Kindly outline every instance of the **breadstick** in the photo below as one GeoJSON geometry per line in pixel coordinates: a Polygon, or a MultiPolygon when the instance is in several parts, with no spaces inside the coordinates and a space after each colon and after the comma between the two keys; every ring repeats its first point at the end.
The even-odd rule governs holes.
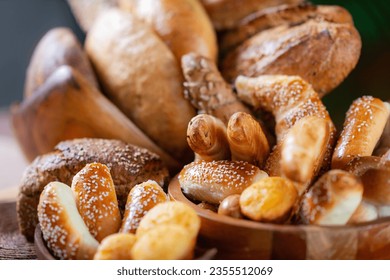
{"type": "Polygon", "coordinates": [[[232,115],[228,123],[227,132],[227,137],[232,155],[232,160],[246,161],[261,168],[269,154],[269,146],[268,141],[260,125],[251,115],[244,112],[238,112],[232,115]]]}
{"type": "Polygon", "coordinates": [[[186,98],[190,101],[193,106],[198,109],[200,113],[206,113],[215,116],[227,124],[232,115],[237,112],[244,112],[249,113],[249,111],[238,99],[231,88],[222,77],[214,62],[207,58],[194,53],[190,53],[182,57],[182,69],[186,82],[184,83],[185,89],[184,93],[186,98]]]}
{"type": "Polygon", "coordinates": [[[226,133],[226,128],[222,121],[210,115],[205,114],[201,114],[196,116],[189,122],[187,132],[187,141],[190,147],[195,153],[195,160],[204,160],[208,161],[217,160],[230,159],[230,153],[229,146],[226,133]]]}
{"type": "Polygon", "coordinates": [[[301,119],[292,127],[286,135],[283,144],[281,158],[281,166],[283,175],[293,181],[299,183],[298,191],[300,195],[304,192],[318,173],[321,167],[326,151],[327,144],[330,140],[330,130],[329,123],[324,119],[314,116],[309,116],[301,119]]]}
{"type": "Polygon", "coordinates": [[[376,145],[381,137],[390,113],[390,108],[387,104],[376,98],[369,96],[364,96],[355,100],[347,112],[343,130],[337,142],[337,144],[332,157],[332,169],[345,169],[349,162],[351,162],[355,157],[371,156],[376,145]]]}
{"type": "Polygon", "coordinates": [[[325,120],[328,124],[330,137],[326,144],[326,152],[320,165],[322,169],[327,169],[331,156],[334,141],[335,129],[334,125],[325,107],[321,101],[318,94],[313,90],[312,86],[297,76],[273,75],[266,75],[253,78],[239,76],[235,83],[239,98],[256,109],[261,109],[270,112],[274,115],[276,123],[275,131],[278,143],[267,160],[265,171],[272,176],[282,176],[281,172],[280,161],[283,148],[282,142],[287,132],[301,119],[305,117],[314,115],[325,120]]]}

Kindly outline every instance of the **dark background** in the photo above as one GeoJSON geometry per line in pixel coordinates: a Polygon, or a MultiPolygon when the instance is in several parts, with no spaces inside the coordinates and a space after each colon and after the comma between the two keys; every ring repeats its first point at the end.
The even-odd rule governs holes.
{"type": "MultiPolygon", "coordinates": [[[[74,31],[81,41],[85,40],[84,35],[76,23],[65,0],[0,0],[0,107],[7,108],[10,104],[22,100],[22,95],[26,68],[35,46],[39,40],[50,28],[60,26],[68,26],[74,31]]],[[[361,35],[363,43],[362,55],[356,68],[346,80],[333,92],[323,99],[329,110],[333,119],[338,126],[342,124],[345,112],[353,100],[362,95],[371,95],[390,101],[390,0],[348,0],[344,1],[318,0],[311,2],[319,4],[337,4],[343,6],[349,10],[353,16],[355,24],[361,35]]]]}

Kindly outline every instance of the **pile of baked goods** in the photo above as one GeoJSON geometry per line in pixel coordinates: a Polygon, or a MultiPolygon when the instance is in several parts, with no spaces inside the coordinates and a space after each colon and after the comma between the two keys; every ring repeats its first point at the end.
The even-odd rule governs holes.
{"type": "Polygon", "coordinates": [[[40,224],[45,242],[55,257],[63,259],[192,259],[200,222],[193,208],[178,202],[170,202],[165,189],[173,175],[177,174],[183,193],[200,207],[225,216],[265,223],[294,224],[342,225],[366,222],[390,215],[390,104],[371,96],[363,96],[354,101],[347,113],[343,129],[339,133],[321,99],[339,85],[357,65],[361,49],[361,39],[350,14],[342,7],[316,5],[300,0],[67,0],[86,36],[84,48],[69,28],[56,28],[49,31],[37,45],[27,71],[23,101],[12,108],[14,130],[23,151],[32,162],[23,176],[17,205],[20,230],[31,241],[36,224],[40,224]]]}

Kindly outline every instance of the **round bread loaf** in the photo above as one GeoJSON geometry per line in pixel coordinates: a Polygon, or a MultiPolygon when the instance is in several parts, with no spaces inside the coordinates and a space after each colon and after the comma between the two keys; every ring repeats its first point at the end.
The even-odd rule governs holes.
{"type": "Polygon", "coordinates": [[[44,187],[49,183],[53,181],[58,181],[66,184],[71,185],[73,177],[88,163],[97,162],[105,164],[109,167],[114,184],[120,209],[123,211],[127,197],[131,189],[136,185],[150,179],[156,181],[159,185],[163,186],[167,184],[169,180],[169,176],[168,171],[158,156],[145,149],[141,148],[116,140],[94,139],[84,138],[60,142],[55,148],[53,152],[37,157],[25,171],[21,180],[17,204],[17,212],[20,231],[30,241],[32,241],[35,227],[38,222],[37,215],[37,206],[39,201],[39,197],[44,187]]]}

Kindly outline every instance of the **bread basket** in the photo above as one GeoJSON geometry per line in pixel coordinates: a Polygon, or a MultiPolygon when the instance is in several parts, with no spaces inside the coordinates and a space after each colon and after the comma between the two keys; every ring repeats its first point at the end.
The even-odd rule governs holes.
{"type": "Polygon", "coordinates": [[[238,219],[220,215],[209,210],[202,209],[186,198],[182,192],[177,176],[170,183],[168,190],[171,199],[183,202],[193,207],[201,218],[200,243],[206,248],[217,247],[216,259],[318,259],[322,260],[329,259],[390,259],[390,218],[382,219],[357,225],[345,226],[325,226],[285,225],[267,224],[238,219]]]}

